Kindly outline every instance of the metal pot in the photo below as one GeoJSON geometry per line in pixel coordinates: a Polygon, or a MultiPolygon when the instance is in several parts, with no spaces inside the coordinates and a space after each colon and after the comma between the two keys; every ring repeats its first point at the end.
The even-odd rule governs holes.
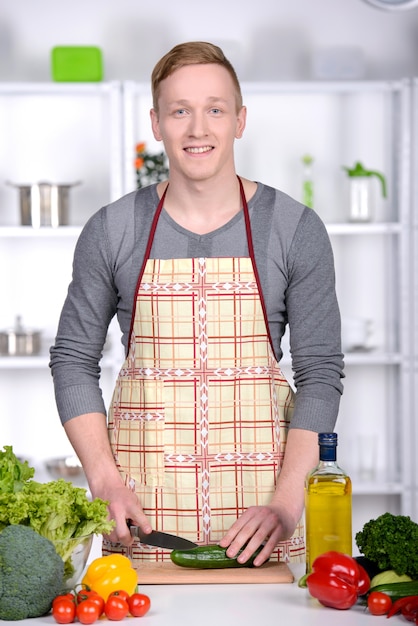
{"type": "Polygon", "coordinates": [[[41,331],[27,329],[23,327],[20,316],[17,316],[14,328],[7,329],[0,332],[0,354],[3,356],[33,356],[39,354],[41,347],[41,331]]]}
{"type": "Polygon", "coordinates": [[[63,478],[72,480],[76,478],[83,478],[85,475],[80,461],[77,456],[71,456],[52,458],[45,461],[46,467],[54,479],[58,479],[63,478]]]}
{"type": "Polygon", "coordinates": [[[22,184],[6,183],[19,189],[21,225],[27,225],[35,227],[46,226],[57,227],[63,225],[68,225],[69,203],[69,191],[71,187],[80,184],[80,182],[65,184],[54,184],[44,181],[34,184],[22,184]]]}

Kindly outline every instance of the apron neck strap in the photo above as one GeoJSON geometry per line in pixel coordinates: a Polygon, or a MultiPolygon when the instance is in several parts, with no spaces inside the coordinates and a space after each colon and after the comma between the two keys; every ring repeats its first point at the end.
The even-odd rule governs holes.
{"type": "Polygon", "coordinates": [[[157,207],[152,223],[146,249],[145,251],[143,265],[141,269],[140,276],[141,277],[147,261],[150,255],[151,250],[157,225],[158,219],[162,210],[167,192],[169,185],[168,183],[162,195],[157,207]]]}
{"type": "MultiPolygon", "coordinates": [[[[146,264],[149,258],[159,217],[163,207],[169,185],[168,183],[159,201],[159,202],[153,219],[141,269],[138,276],[135,293],[137,293],[138,288],[142,279],[145,269],[146,264]]],[[[248,206],[242,182],[239,176],[237,176],[239,184],[241,200],[244,216],[249,254],[252,261],[257,283],[260,285],[260,280],[257,269],[255,258],[250,221],[248,206]]],[[[132,316],[129,337],[129,344],[132,333],[134,320],[134,314],[132,311],[132,316]]],[[[263,310],[265,311],[264,299],[262,297],[261,299],[263,310]]]]}
{"type": "MultiPolygon", "coordinates": [[[[146,263],[149,258],[159,217],[163,207],[169,185],[168,183],[165,189],[158,204],[152,223],[142,266],[139,275],[139,280],[141,280],[145,267],[146,263]]],[[[247,238],[249,254],[255,266],[255,258],[251,230],[248,206],[242,182],[239,176],[237,176],[239,184],[241,200],[244,215],[247,238]]]]}
{"type": "Polygon", "coordinates": [[[243,185],[240,177],[237,176],[239,184],[240,190],[241,200],[244,216],[249,254],[249,255],[255,267],[255,257],[251,229],[250,219],[248,206],[245,194],[243,185]]]}

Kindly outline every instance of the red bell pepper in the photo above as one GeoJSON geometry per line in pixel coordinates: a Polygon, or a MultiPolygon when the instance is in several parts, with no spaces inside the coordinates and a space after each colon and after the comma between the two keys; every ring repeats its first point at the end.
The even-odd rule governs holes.
{"type": "Polygon", "coordinates": [[[358,595],[361,596],[365,595],[369,590],[371,585],[370,577],[364,568],[361,564],[357,563],[359,571],[358,591],[358,595]]]}
{"type": "Polygon", "coordinates": [[[370,586],[370,580],[364,569],[351,556],[335,551],[329,551],[317,557],[313,563],[312,567],[312,571],[307,578],[307,586],[311,595],[317,599],[322,605],[333,608],[343,610],[351,608],[357,601],[359,596],[367,592],[370,586]]]}

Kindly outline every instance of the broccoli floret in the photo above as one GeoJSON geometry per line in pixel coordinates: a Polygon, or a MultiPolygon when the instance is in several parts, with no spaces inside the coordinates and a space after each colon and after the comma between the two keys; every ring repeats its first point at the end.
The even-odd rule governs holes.
{"type": "Polygon", "coordinates": [[[377,564],[380,570],[393,570],[400,575],[406,574],[413,579],[418,579],[418,525],[410,517],[386,513],[376,518],[371,520],[365,524],[362,530],[355,535],[355,540],[361,554],[377,564]]]}
{"type": "Polygon", "coordinates": [[[41,616],[49,611],[54,597],[62,592],[64,585],[64,563],[62,559],[57,553],[53,543],[29,527],[18,525],[8,525],[0,534],[0,619],[12,621],[41,616]]]}

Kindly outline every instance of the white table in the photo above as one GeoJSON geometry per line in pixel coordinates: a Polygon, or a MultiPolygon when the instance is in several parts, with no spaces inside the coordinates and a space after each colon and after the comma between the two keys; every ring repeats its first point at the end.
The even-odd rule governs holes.
{"type": "MultiPolygon", "coordinates": [[[[140,591],[150,596],[151,608],[148,614],[141,618],[126,618],[119,624],[149,626],[268,626],[330,626],[378,626],[377,618],[372,616],[362,607],[357,605],[346,611],[339,611],[323,607],[315,600],[310,597],[306,589],[299,588],[297,582],[304,572],[304,565],[291,565],[296,581],[290,584],[194,585],[149,585],[140,587],[140,591]]],[[[43,617],[9,623],[15,625],[46,626],[56,624],[51,615],[43,617]]],[[[100,542],[95,540],[89,560],[100,556],[100,542]]],[[[116,622],[101,620],[96,624],[113,626],[116,622]]],[[[401,619],[395,616],[393,626],[401,619]]],[[[380,623],[386,618],[382,616],[380,623]]]]}

